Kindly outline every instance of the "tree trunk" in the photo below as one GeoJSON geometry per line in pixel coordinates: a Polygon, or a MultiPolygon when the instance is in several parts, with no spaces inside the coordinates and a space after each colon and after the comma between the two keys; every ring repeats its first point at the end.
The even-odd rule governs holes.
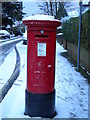
{"type": "Polygon", "coordinates": [[[47,1],[46,4],[47,13],[49,16],[49,6],[47,1]]]}
{"type": "Polygon", "coordinates": [[[50,0],[50,15],[54,16],[53,15],[53,11],[52,6],[52,0],[50,0]]]}
{"type": "Polygon", "coordinates": [[[55,9],[56,13],[55,18],[57,18],[57,1],[55,0],[55,9]]]}

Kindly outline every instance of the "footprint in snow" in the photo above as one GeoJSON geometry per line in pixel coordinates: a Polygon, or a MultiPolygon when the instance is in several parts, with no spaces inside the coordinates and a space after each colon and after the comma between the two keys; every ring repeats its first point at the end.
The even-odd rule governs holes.
{"type": "Polygon", "coordinates": [[[75,113],[71,112],[70,111],[71,118],[75,118],[76,117],[75,113]]]}

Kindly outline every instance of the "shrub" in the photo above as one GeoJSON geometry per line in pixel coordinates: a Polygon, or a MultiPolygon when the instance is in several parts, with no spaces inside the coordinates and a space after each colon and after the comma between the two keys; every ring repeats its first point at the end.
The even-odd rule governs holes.
{"type": "MultiPolygon", "coordinates": [[[[79,26],[79,17],[75,17],[77,18],[72,18],[68,20],[66,20],[66,21],[62,23],[62,28],[63,34],[65,39],[70,42],[78,45],[78,40],[79,26]]],[[[90,20],[89,21],[90,17],[90,10],[87,11],[87,12],[82,15],[82,20],[81,35],[81,46],[88,50],[90,46],[90,38],[89,40],[90,36],[89,34],[90,28],[90,22],[89,24],[90,20]]]]}

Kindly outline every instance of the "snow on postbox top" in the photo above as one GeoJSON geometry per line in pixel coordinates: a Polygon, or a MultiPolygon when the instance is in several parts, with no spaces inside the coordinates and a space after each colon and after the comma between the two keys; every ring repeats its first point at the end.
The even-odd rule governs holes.
{"type": "Polygon", "coordinates": [[[30,16],[23,19],[23,23],[28,26],[42,26],[53,27],[57,27],[61,25],[61,22],[59,20],[55,19],[54,20],[54,16],[44,15],[32,15],[34,16],[30,16]]]}

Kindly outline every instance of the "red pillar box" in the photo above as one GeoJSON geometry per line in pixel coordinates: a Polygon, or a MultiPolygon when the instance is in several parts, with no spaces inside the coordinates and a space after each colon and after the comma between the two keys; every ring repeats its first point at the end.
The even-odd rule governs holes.
{"type": "Polygon", "coordinates": [[[56,40],[56,28],[61,25],[61,22],[52,18],[52,15],[51,17],[43,15],[44,16],[39,16],[41,15],[37,16],[39,19],[40,20],[35,20],[38,19],[34,16],[33,16],[30,18],[24,19],[23,22],[27,27],[27,37],[28,41],[27,46],[27,85],[25,93],[26,93],[25,98],[25,114],[30,116],[33,117],[40,117],[53,118],[51,117],[55,116],[55,91],[54,87],[55,71],[55,58],[56,40]],[[44,18],[41,18],[42,17],[44,18]],[[45,19],[47,20],[44,20],[45,19]]]}

